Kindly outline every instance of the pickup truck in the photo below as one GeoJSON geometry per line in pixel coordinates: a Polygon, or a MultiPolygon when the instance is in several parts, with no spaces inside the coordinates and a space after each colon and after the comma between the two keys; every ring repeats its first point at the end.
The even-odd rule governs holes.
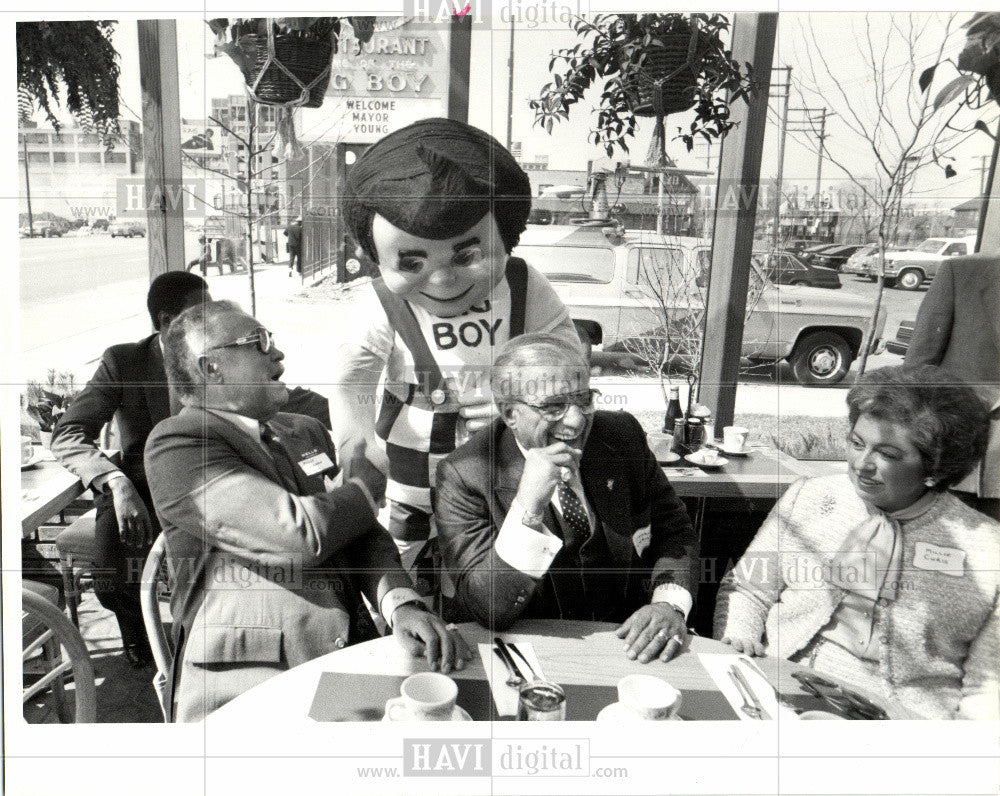
{"type": "MultiPolygon", "coordinates": [[[[658,235],[648,232],[618,234],[614,229],[589,226],[547,225],[528,227],[514,252],[545,274],[565,304],[585,343],[600,346],[607,352],[627,352],[633,340],[663,339],[664,305],[670,318],[699,316],[704,310],[711,245],[708,239],[658,235]]],[[[842,381],[859,351],[870,312],[869,302],[857,297],[804,286],[775,286],[755,263],[751,263],[751,295],[755,302],[744,328],[742,356],[757,364],[788,359],[800,384],[831,385],[842,381]]],[[[886,317],[884,307],[878,317],[872,351],[879,350],[886,317]]]]}
{"type": "MultiPolygon", "coordinates": [[[[972,254],[975,250],[975,236],[960,238],[929,238],[914,249],[888,252],[885,256],[885,285],[911,291],[934,278],[941,263],[947,258],[972,254]]],[[[870,276],[877,276],[877,257],[870,267],[870,276]]]]}

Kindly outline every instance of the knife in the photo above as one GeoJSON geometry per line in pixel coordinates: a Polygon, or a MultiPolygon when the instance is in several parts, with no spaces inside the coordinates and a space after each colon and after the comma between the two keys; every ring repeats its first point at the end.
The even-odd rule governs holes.
{"type": "Polygon", "coordinates": [[[739,683],[750,698],[753,704],[755,709],[759,712],[761,719],[770,720],[771,718],[756,695],[740,669],[735,664],[731,668],[734,677],[739,683]]]}
{"type": "Polygon", "coordinates": [[[506,660],[516,673],[523,681],[527,682],[527,678],[525,678],[523,670],[520,668],[503,639],[496,635],[493,640],[496,647],[501,654],[506,660]]]}

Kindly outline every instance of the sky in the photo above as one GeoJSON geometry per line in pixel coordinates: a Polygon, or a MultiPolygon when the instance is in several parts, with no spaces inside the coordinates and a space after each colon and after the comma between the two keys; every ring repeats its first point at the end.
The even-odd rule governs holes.
{"type": "MultiPolygon", "coordinates": [[[[917,74],[941,55],[955,57],[965,38],[959,27],[970,13],[955,13],[946,36],[949,14],[922,12],[912,17],[921,34],[912,52],[903,42],[902,32],[911,18],[902,11],[891,13],[780,13],[773,68],[792,67],[791,119],[804,117],[793,109],[826,107],[837,114],[828,118],[826,145],[831,156],[861,175],[873,170],[874,157],[868,145],[845,127],[853,111],[870,119],[880,105],[892,120],[905,114],[905,94],[914,62],[917,74]],[[865,51],[866,26],[879,46],[874,70],[865,51]],[[881,81],[872,78],[875,71],[890,87],[880,104],[874,97],[881,81]],[[844,88],[845,96],[834,90],[831,75],[844,88]]],[[[525,160],[547,155],[552,169],[585,169],[588,160],[605,158],[605,151],[586,142],[598,97],[596,89],[572,110],[569,120],[556,125],[552,136],[535,126],[528,102],[550,78],[546,66],[553,50],[577,42],[575,34],[562,21],[531,26],[526,22],[516,26],[514,40],[513,141],[521,141],[525,160]]],[[[178,20],[181,108],[182,117],[205,118],[211,97],[242,92],[242,75],[226,56],[212,58],[212,35],[201,17],[191,16],[178,20]]],[[[502,142],[506,137],[509,28],[500,24],[494,30],[474,32],[471,63],[470,122],[490,131],[502,142]]],[[[920,168],[913,186],[915,199],[948,207],[979,194],[981,159],[991,154],[991,141],[978,132],[951,153],[958,176],[945,180],[942,167],[932,164],[920,168]]],[[[817,169],[816,138],[804,132],[788,133],[784,165],[785,185],[812,191],[817,169]]],[[[122,94],[127,111],[140,112],[135,22],[122,21],[114,41],[122,57],[122,94]]],[[[781,102],[773,88],[762,165],[762,177],[774,179],[777,169],[781,102]]],[[[668,140],[667,153],[681,167],[703,170],[718,163],[718,147],[700,144],[689,154],[681,140],[668,140]]],[[[636,139],[628,154],[617,151],[612,158],[643,162],[654,120],[641,118],[636,139]]],[[[825,158],[822,168],[824,192],[857,192],[834,163],[825,158]]],[[[691,121],[690,113],[667,117],[668,136],[691,121]]],[[[995,129],[996,109],[982,115],[995,129]]],[[[784,72],[773,72],[772,87],[784,80],[784,72]]],[[[964,114],[965,127],[970,127],[976,115],[964,114]]],[[[310,129],[301,138],[308,142],[310,129]]]]}

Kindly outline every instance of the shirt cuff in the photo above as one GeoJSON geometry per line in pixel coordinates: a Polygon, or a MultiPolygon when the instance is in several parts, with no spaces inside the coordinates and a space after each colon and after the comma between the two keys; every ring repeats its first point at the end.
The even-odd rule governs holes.
{"type": "Polygon", "coordinates": [[[423,606],[423,601],[418,593],[413,589],[406,587],[398,587],[388,591],[383,597],[380,602],[379,609],[382,616],[391,628],[392,624],[392,616],[395,610],[402,605],[414,602],[420,602],[423,606]]]}
{"type": "Polygon", "coordinates": [[[655,587],[652,597],[651,603],[668,603],[676,608],[683,613],[686,622],[693,605],[693,600],[688,590],[676,583],[665,583],[655,587]]]}
{"type": "Polygon", "coordinates": [[[546,530],[541,532],[522,524],[521,520],[526,510],[515,497],[494,544],[494,548],[498,557],[511,566],[524,574],[534,578],[541,578],[546,574],[556,556],[563,546],[562,540],[546,530]]]}
{"type": "Polygon", "coordinates": [[[90,487],[98,491],[103,491],[106,486],[114,479],[119,478],[127,478],[126,474],[120,470],[115,470],[107,473],[103,473],[92,479],[90,487]]]}

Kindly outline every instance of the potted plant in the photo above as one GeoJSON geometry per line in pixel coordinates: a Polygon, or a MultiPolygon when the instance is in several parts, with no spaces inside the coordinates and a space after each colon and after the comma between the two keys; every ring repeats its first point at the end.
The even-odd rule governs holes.
{"type": "Polygon", "coordinates": [[[29,380],[26,385],[26,412],[37,423],[42,435],[41,441],[47,447],[54,425],[66,411],[77,393],[74,375],[68,372],[58,372],[54,369],[48,369],[46,385],[34,380],[29,380]]]}
{"type": "MultiPolygon", "coordinates": [[[[256,101],[269,105],[319,107],[330,79],[331,59],[336,50],[343,20],[335,17],[271,18],[211,19],[207,23],[217,38],[215,50],[227,54],[241,71],[250,94],[256,101]]],[[[374,33],[374,17],[352,17],[346,20],[351,24],[356,38],[364,44],[374,33]]]]}
{"type": "Polygon", "coordinates": [[[62,126],[52,107],[61,105],[60,85],[65,88],[65,106],[85,131],[98,133],[109,148],[121,134],[119,119],[119,57],[111,42],[115,22],[106,20],[83,20],[85,21],[16,22],[18,112],[20,121],[29,120],[37,104],[45,113],[47,120],[58,131],[62,126]]]}
{"type": "Polygon", "coordinates": [[[550,72],[560,63],[560,69],[529,104],[535,112],[535,123],[550,132],[555,121],[568,118],[570,109],[598,79],[604,79],[596,128],[590,133],[590,141],[603,146],[610,158],[616,146],[628,152],[627,137],[634,135],[636,115],[657,117],[650,159],[666,164],[664,116],[694,108],[696,117],[687,131],[677,130],[690,151],[697,135],[710,140],[724,136],[735,124],[730,120],[729,103],[738,98],[746,98],[750,89],[750,65],[737,65],[722,39],[730,24],[722,14],[603,14],[594,16],[592,21],[576,16],[571,26],[583,41],[554,53],[549,65],[550,72]]]}

